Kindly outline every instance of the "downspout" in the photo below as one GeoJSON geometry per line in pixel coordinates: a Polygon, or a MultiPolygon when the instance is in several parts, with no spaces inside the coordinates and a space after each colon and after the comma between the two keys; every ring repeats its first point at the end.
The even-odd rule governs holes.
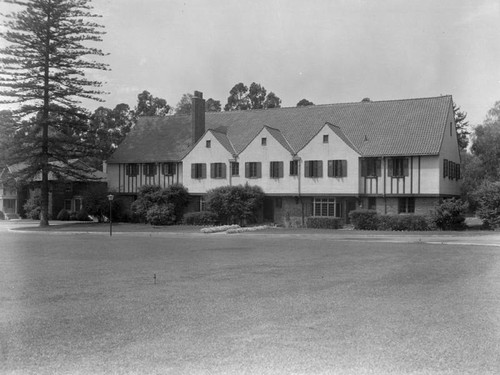
{"type": "Polygon", "coordinates": [[[296,155],[294,155],[292,160],[297,160],[298,166],[298,198],[301,204],[301,223],[303,227],[305,222],[304,203],[301,194],[301,165],[302,159],[296,155]]]}
{"type": "Polygon", "coordinates": [[[387,174],[386,169],[386,159],[383,155],[382,157],[382,161],[383,169],[382,171],[383,175],[383,189],[384,207],[384,214],[387,214],[387,206],[386,187],[386,178],[387,174]]]}

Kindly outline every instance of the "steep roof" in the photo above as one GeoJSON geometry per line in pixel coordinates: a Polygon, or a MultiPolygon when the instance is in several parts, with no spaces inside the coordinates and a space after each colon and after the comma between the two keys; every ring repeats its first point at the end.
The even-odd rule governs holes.
{"type": "MultiPolygon", "coordinates": [[[[332,129],[363,156],[431,155],[439,153],[445,123],[452,104],[451,96],[398,100],[349,103],[273,109],[206,113],[206,129],[225,129],[227,137],[236,154],[240,153],[265,125],[278,131],[292,150],[298,152],[317,134],[326,123],[333,125],[332,129]]],[[[180,160],[189,148],[191,141],[191,127],[190,116],[172,116],[160,118],[142,118],[113,155],[108,162],[139,162],[180,160]]]]}

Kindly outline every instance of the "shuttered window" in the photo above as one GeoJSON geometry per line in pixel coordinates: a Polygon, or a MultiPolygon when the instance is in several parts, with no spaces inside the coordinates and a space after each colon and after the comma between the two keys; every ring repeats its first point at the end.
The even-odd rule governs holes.
{"type": "Polygon", "coordinates": [[[239,163],[237,162],[231,162],[231,176],[239,176],[239,163]]]}
{"type": "Polygon", "coordinates": [[[291,161],[290,162],[290,170],[289,172],[290,176],[298,176],[298,160],[293,160],[291,161]]]}
{"type": "Polygon", "coordinates": [[[191,177],[194,179],[202,179],[206,178],[206,164],[204,163],[195,163],[191,164],[191,177]]]}
{"type": "Polygon", "coordinates": [[[407,158],[389,158],[388,161],[388,176],[391,177],[402,177],[409,176],[409,159],[407,158]]]}
{"type": "Polygon", "coordinates": [[[262,174],[261,169],[261,162],[246,162],[245,165],[245,177],[248,178],[261,178],[262,174]]]}
{"type": "Polygon", "coordinates": [[[362,177],[380,177],[381,175],[381,159],[379,158],[365,158],[361,160],[361,173],[362,177]]]}
{"type": "Polygon", "coordinates": [[[337,177],[335,178],[347,177],[347,160],[329,160],[328,163],[328,177],[337,177]]]}
{"type": "Polygon", "coordinates": [[[176,171],[176,167],[175,163],[163,163],[161,167],[162,171],[162,174],[167,176],[170,175],[174,175],[176,171]]]}
{"type": "Polygon", "coordinates": [[[270,177],[273,178],[282,178],[284,175],[283,170],[284,166],[283,162],[279,161],[271,161],[270,164],[270,177]]]}
{"type": "Polygon", "coordinates": [[[134,177],[138,175],[139,171],[139,167],[138,164],[132,163],[134,164],[127,164],[126,167],[126,175],[130,177],[134,177]]]}
{"type": "Polygon", "coordinates": [[[143,174],[146,176],[153,176],[157,174],[156,164],[152,163],[148,163],[143,165],[143,174]]]}
{"type": "Polygon", "coordinates": [[[305,177],[314,178],[319,178],[323,177],[323,169],[322,164],[323,164],[322,160],[309,160],[304,162],[304,175],[305,177]]]}
{"type": "Polygon", "coordinates": [[[222,179],[226,178],[226,164],[224,163],[211,163],[210,168],[211,166],[211,178],[216,179],[222,179]]]}

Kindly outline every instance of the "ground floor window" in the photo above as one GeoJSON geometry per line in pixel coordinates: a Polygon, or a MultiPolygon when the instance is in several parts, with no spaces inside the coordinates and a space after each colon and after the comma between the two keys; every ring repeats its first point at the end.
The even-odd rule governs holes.
{"type": "Polygon", "coordinates": [[[205,197],[203,196],[201,196],[199,200],[199,210],[202,211],[206,211],[206,204],[205,197]]]}
{"type": "Polygon", "coordinates": [[[342,217],[342,207],[341,203],[334,198],[314,198],[313,203],[313,216],[337,217],[342,217]]]}
{"type": "Polygon", "coordinates": [[[415,198],[413,197],[405,197],[403,198],[399,198],[398,205],[398,212],[401,213],[414,213],[415,211],[415,198]]]}

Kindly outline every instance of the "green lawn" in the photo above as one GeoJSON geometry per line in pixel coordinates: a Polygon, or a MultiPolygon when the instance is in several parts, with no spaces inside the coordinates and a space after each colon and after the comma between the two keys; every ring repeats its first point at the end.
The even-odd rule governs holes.
{"type": "Polygon", "coordinates": [[[326,236],[218,235],[112,236],[80,234],[0,233],[0,374],[97,374],[101,373],[180,374],[369,374],[390,373],[495,374],[500,372],[500,251],[499,247],[459,246],[338,240],[326,236]]]}

